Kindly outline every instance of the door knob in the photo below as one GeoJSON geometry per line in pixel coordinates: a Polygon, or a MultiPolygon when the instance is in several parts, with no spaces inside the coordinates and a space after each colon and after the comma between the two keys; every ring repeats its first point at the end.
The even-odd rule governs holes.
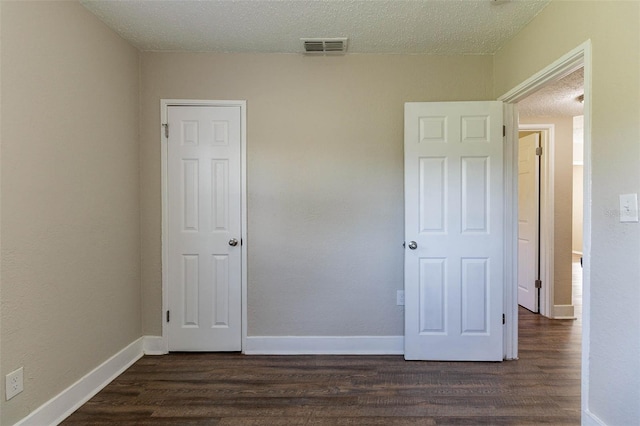
{"type": "Polygon", "coordinates": [[[418,246],[416,242],[415,241],[411,241],[408,245],[409,249],[413,250],[417,249],[418,246]]]}
{"type": "Polygon", "coordinates": [[[235,246],[233,247],[237,246],[238,242],[238,240],[234,238],[228,241],[230,242],[228,244],[231,246],[235,246]]]}

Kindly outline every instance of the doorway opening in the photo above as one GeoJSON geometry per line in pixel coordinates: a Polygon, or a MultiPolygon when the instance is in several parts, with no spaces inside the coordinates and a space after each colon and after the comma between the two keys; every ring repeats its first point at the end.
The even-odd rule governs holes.
{"type": "Polygon", "coordinates": [[[560,79],[548,84],[518,103],[520,136],[529,135],[519,141],[519,166],[526,170],[519,170],[519,244],[525,250],[527,232],[534,234],[527,226],[528,217],[535,219],[535,210],[532,206],[537,201],[532,186],[534,182],[528,183],[526,167],[539,167],[539,196],[537,230],[537,250],[533,249],[520,251],[518,263],[520,279],[527,270],[533,278],[518,284],[518,303],[529,310],[553,319],[575,319],[575,308],[573,302],[573,254],[582,255],[583,160],[584,68],[581,67],[560,79]],[[531,158],[534,154],[526,155],[526,141],[532,141],[537,132],[541,141],[540,149],[536,153],[535,159],[531,158]],[[534,293],[531,298],[523,289],[524,285],[534,293]],[[522,161],[526,156],[531,164],[522,161]]]}
{"type": "Polygon", "coordinates": [[[505,121],[514,125],[506,133],[505,155],[507,159],[505,192],[506,198],[506,207],[505,228],[507,235],[505,246],[507,253],[505,257],[505,273],[506,277],[505,294],[506,317],[505,332],[505,359],[518,359],[518,308],[516,287],[514,283],[517,276],[517,256],[512,255],[517,252],[517,181],[517,148],[516,144],[518,128],[518,103],[547,85],[559,80],[582,67],[584,83],[583,107],[584,125],[583,165],[583,196],[582,289],[581,330],[581,393],[582,407],[587,407],[589,399],[590,307],[590,293],[591,211],[591,85],[592,78],[591,59],[591,43],[589,39],[497,99],[505,102],[505,121]]]}

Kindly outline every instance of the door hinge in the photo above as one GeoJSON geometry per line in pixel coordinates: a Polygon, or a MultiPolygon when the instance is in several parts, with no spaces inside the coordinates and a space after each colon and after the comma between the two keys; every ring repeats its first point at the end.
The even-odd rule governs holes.
{"type": "Polygon", "coordinates": [[[504,313],[502,315],[502,324],[504,325],[506,322],[506,317],[504,313]]]}
{"type": "Polygon", "coordinates": [[[507,136],[506,135],[506,127],[507,126],[503,125],[503,137],[507,136]]]}
{"type": "Polygon", "coordinates": [[[542,287],[542,283],[541,280],[537,279],[536,281],[535,279],[535,288],[539,288],[538,289],[542,287]]]}
{"type": "Polygon", "coordinates": [[[166,312],[166,322],[170,322],[170,312],[168,309],[166,312]]]}
{"type": "Polygon", "coordinates": [[[161,125],[164,127],[164,131],[165,137],[166,138],[168,139],[169,135],[169,124],[167,123],[165,123],[161,125]]]}
{"type": "Polygon", "coordinates": [[[537,156],[541,156],[543,151],[542,147],[536,147],[536,154],[537,156]]]}

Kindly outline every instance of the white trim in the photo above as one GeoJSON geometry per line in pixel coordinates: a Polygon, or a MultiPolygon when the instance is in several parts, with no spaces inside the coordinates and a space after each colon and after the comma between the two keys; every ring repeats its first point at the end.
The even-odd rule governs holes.
{"type": "Polygon", "coordinates": [[[566,54],[503,95],[497,99],[507,103],[516,103],[524,99],[546,85],[559,80],[584,66],[584,59],[586,50],[592,48],[589,40],[566,54]]]}
{"type": "Polygon", "coordinates": [[[518,359],[518,334],[517,269],[518,231],[517,213],[518,209],[518,191],[517,176],[518,152],[517,148],[518,132],[518,119],[517,104],[504,103],[503,107],[504,115],[504,124],[506,128],[504,152],[504,231],[504,261],[504,307],[505,321],[503,341],[505,360],[518,359]]]}
{"type": "Polygon", "coordinates": [[[574,305],[570,304],[571,305],[553,305],[553,314],[552,319],[576,319],[575,314],[574,305]]]}
{"type": "MultiPolygon", "coordinates": [[[[583,246],[582,341],[582,359],[581,394],[583,421],[587,424],[587,418],[596,419],[589,411],[589,393],[590,379],[589,368],[590,346],[590,297],[591,275],[590,271],[592,211],[591,202],[592,198],[591,171],[591,131],[592,55],[591,40],[583,43],[508,92],[497,99],[507,103],[517,103],[547,83],[557,80],[579,68],[584,67],[584,155],[583,246]]],[[[515,341],[505,341],[506,348],[517,347],[517,326],[515,332],[506,336],[508,340],[515,337],[515,341]]],[[[517,301],[512,298],[507,300],[508,304],[505,308],[507,312],[517,312],[517,301]]],[[[512,251],[511,258],[515,256],[517,261],[517,251],[512,251]]],[[[507,209],[514,208],[512,204],[507,205],[507,209]]],[[[513,177],[505,175],[507,179],[513,177]]],[[[517,119],[512,122],[517,124],[517,119]]]]}
{"type": "Polygon", "coordinates": [[[591,412],[588,410],[584,410],[582,414],[582,420],[581,424],[584,426],[607,426],[606,423],[599,418],[591,412]]]}
{"type": "Polygon", "coordinates": [[[163,355],[168,353],[165,346],[165,342],[162,336],[143,336],[143,351],[145,355],[163,355]]]}
{"type": "Polygon", "coordinates": [[[162,198],[162,310],[160,319],[162,324],[162,342],[159,352],[168,354],[168,338],[165,314],[168,308],[168,272],[167,268],[168,262],[168,247],[167,243],[168,227],[167,215],[168,207],[167,193],[168,183],[167,179],[168,141],[161,125],[167,122],[168,106],[239,106],[241,111],[241,182],[242,188],[241,203],[241,237],[243,242],[241,248],[242,255],[241,266],[241,293],[242,348],[246,348],[247,322],[247,249],[248,244],[247,235],[247,160],[246,154],[247,134],[247,127],[246,123],[247,113],[247,102],[243,100],[198,100],[176,99],[161,99],[161,120],[160,124],[161,144],[161,176],[162,198]]]}
{"type": "Polygon", "coordinates": [[[248,213],[247,209],[248,203],[247,199],[248,195],[247,182],[247,105],[247,101],[241,101],[241,175],[241,201],[242,205],[241,210],[241,257],[242,255],[241,264],[241,330],[242,348],[246,348],[246,341],[248,330],[248,277],[247,273],[248,269],[248,232],[247,234],[248,213]]]}
{"type": "Polygon", "coordinates": [[[60,423],[85,403],[143,356],[143,338],[141,337],[130,344],[63,391],[45,403],[15,425],[19,426],[56,425],[60,423]]]}
{"type": "Polygon", "coordinates": [[[584,254],[580,251],[573,250],[572,253],[573,254],[581,256],[584,254]]]}
{"type": "Polygon", "coordinates": [[[581,389],[583,418],[593,415],[589,412],[590,358],[590,313],[591,299],[590,295],[591,281],[591,266],[592,192],[592,158],[591,154],[592,144],[591,122],[592,104],[591,98],[592,88],[592,73],[591,44],[589,40],[583,45],[584,77],[584,148],[583,157],[584,161],[583,178],[583,264],[582,313],[582,364],[581,389]]]}
{"type": "Polygon", "coordinates": [[[399,355],[404,354],[404,336],[252,336],[246,338],[245,354],[252,355],[369,355],[384,355],[388,354],[399,355]]]}
{"type": "Polygon", "coordinates": [[[165,137],[165,133],[162,125],[168,123],[168,107],[171,101],[161,100],[161,123],[160,127],[161,141],[161,210],[162,224],[161,239],[162,261],[161,267],[162,281],[162,308],[161,315],[163,350],[168,353],[168,328],[165,319],[165,314],[168,309],[168,258],[169,260],[167,239],[168,231],[168,219],[167,215],[168,209],[168,138],[165,137]]]}
{"type": "Polygon", "coordinates": [[[540,294],[540,314],[553,319],[554,294],[555,248],[554,244],[555,238],[555,207],[554,203],[555,197],[554,193],[555,183],[555,126],[551,124],[520,124],[519,131],[538,131],[541,135],[541,145],[543,149],[541,160],[540,205],[540,279],[542,283],[540,294]]]}

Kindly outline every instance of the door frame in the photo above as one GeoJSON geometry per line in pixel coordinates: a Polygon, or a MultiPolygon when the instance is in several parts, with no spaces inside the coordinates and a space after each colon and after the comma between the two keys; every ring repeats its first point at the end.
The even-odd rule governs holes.
{"type": "Polygon", "coordinates": [[[583,210],[584,214],[583,229],[583,302],[582,325],[582,407],[588,407],[590,313],[591,257],[591,233],[592,215],[591,206],[592,194],[591,177],[592,173],[591,158],[591,141],[592,53],[591,40],[587,40],[498,98],[504,105],[505,124],[507,124],[505,146],[505,289],[505,359],[518,359],[518,314],[517,291],[517,213],[518,209],[517,178],[517,150],[518,124],[517,103],[546,85],[562,78],[582,67],[584,71],[584,188],[583,210]]]}
{"type": "Polygon", "coordinates": [[[539,296],[540,306],[540,314],[550,318],[554,317],[554,239],[554,169],[555,126],[551,124],[519,124],[518,131],[532,131],[539,132],[541,136],[540,142],[542,149],[542,153],[540,164],[540,181],[539,204],[540,211],[539,232],[539,246],[540,278],[542,285],[539,296]]]}
{"type": "Polygon", "coordinates": [[[247,197],[246,136],[246,100],[196,100],[174,99],[161,99],[161,125],[160,129],[161,139],[161,170],[162,214],[162,310],[161,314],[162,332],[162,338],[161,347],[164,353],[168,353],[168,329],[165,314],[168,309],[168,239],[168,222],[167,218],[168,206],[168,139],[165,135],[163,124],[168,123],[168,107],[177,106],[240,107],[241,135],[241,156],[240,160],[241,180],[241,286],[241,345],[243,354],[246,348],[247,328],[247,221],[247,197]]]}

